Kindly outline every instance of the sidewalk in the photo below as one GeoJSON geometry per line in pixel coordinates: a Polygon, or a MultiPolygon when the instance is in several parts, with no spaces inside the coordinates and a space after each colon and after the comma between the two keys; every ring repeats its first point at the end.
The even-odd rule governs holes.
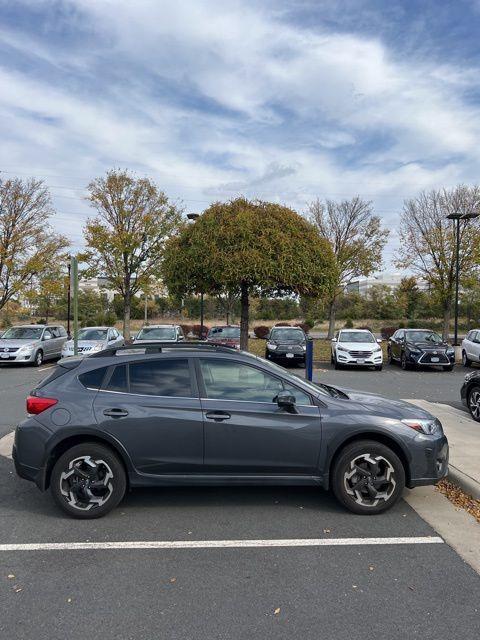
{"type": "Polygon", "coordinates": [[[468,413],[445,404],[433,403],[424,400],[408,399],[407,401],[428,411],[441,421],[448,439],[450,448],[449,473],[449,479],[475,498],[480,499],[480,424],[471,419],[468,413]]]}

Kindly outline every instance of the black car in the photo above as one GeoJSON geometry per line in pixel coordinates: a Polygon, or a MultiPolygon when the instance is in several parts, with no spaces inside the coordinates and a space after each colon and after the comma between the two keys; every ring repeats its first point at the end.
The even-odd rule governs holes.
{"type": "Polygon", "coordinates": [[[267,338],[265,356],[266,359],[283,364],[296,364],[305,365],[306,359],[306,336],[303,330],[299,327],[284,327],[276,326],[271,329],[267,338]]]}
{"type": "Polygon", "coordinates": [[[398,329],[388,341],[387,350],[388,363],[398,362],[404,370],[424,366],[440,366],[446,371],[452,371],[455,364],[455,351],[453,347],[447,343],[434,331],[427,329],[398,329]]]}
{"type": "Polygon", "coordinates": [[[28,417],[16,428],[13,455],[17,473],[43,490],[49,488],[56,503],[71,516],[82,518],[102,517],[121,501],[127,489],[143,486],[201,485],[310,485],[331,489],[342,504],[357,514],[375,514],[386,510],[400,498],[404,487],[434,484],[448,472],[448,443],[439,420],[427,412],[406,402],[388,400],[377,395],[340,389],[324,384],[314,385],[274,364],[247,353],[222,346],[193,343],[154,344],[112,348],[88,357],[63,359],[47,379],[40,383],[27,400],[28,417]]]}
{"type": "Polygon", "coordinates": [[[475,371],[466,375],[464,382],[461,388],[461,397],[463,404],[467,406],[473,419],[480,422],[480,371],[475,371]]]}

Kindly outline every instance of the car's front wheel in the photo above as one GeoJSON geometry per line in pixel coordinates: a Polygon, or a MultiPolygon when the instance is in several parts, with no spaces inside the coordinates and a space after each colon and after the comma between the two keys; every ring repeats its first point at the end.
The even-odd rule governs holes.
{"type": "Polygon", "coordinates": [[[37,367],[41,366],[44,360],[44,357],[43,352],[40,348],[36,353],[34,359],[34,366],[38,366],[37,367]]]}
{"type": "Polygon", "coordinates": [[[123,497],[126,489],[126,474],[123,466],[117,455],[110,448],[94,442],[86,442],[72,447],[60,456],[53,468],[50,481],[50,487],[53,498],[60,508],[72,517],[86,519],[102,517],[119,504],[123,497]]]}
{"type": "Polygon", "coordinates": [[[410,369],[410,365],[407,359],[405,352],[402,352],[401,359],[401,366],[402,370],[406,370],[410,369]]]}
{"type": "Polygon", "coordinates": [[[472,417],[475,421],[480,422],[480,386],[475,386],[469,391],[468,398],[468,407],[472,417]]]}
{"type": "Polygon", "coordinates": [[[332,489],[337,499],[347,508],[351,511],[358,514],[378,514],[392,507],[401,497],[405,484],[405,471],[402,463],[396,454],[388,447],[375,441],[366,440],[355,442],[345,447],[335,461],[332,472],[332,489]]]}

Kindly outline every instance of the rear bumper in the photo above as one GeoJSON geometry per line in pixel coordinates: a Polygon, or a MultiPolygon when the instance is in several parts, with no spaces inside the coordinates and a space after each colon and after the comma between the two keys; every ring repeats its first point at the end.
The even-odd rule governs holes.
{"type": "Polygon", "coordinates": [[[17,449],[14,444],[12,451],[12,457],[17,475],[23,479],[28,480],[35,483],[42,492],[46,489],[46,467],[41,467],[39,468],[31,466],[21,462],[18,458],[17,449]]]}

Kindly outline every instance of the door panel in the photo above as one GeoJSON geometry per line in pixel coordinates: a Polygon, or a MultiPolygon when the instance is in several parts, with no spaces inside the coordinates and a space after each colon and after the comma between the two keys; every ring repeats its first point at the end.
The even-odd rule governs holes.
{"type": "Polygon", "coordinates": [[[243,362],[232,360],[201,358],[199,370],[203,390],[201,402],[204,415],[205,447],[205,471],[212,473],[249,474],[315,474],[320,451],[321,437],[321,425],[319,408],[310,403],[310,397],[289,381],[273,375],[269,372],[243,362]],[[294,394],[297,400],[297,413],[289,413],[279,407],[274,399],[282,388],[294,394]]]}
{"type": "Polygon", "coordinates": [[[210,399],[201,399],[205,422],[205,473],[254,474],[316,474],[321,440],[321,427],[319,409],[315,405],[298,407],[299,414],[290,414],[280,409],[276,403],[263,403],[232,401],[227,402],[210,399]],[[210,413],[227,412],[231,417],[221,420],[207,417],[210,413]]]}
{"type": "Polygon", "coordinates": [[[94,410],[98,424],[122,443],[129,453],[135,467],[142,473],[157,475],[164,474],[202,472],[204,449],[203,416],[194,378],[194,368],[186,358],[162,358],[117,365],[106,383],[106,387],[99,391],[94,402],[94,410]]]}
{"type": "Polygon", "coordinates": [[[203,418],[199,399],[182,399],[180,403],[178,398],[159,398],[151,396],[137,396],[125,393],[99,391],[94,402],[95,417],[101,429],[105,430],[122,443],[129,453],[134,465],[139,472],[149,474],[161,474],[194,472],[201,473],[203,465],[203,418]],[[112,409],[129,413],[124,417],[112,417],[104,414],[112,409]]]}

